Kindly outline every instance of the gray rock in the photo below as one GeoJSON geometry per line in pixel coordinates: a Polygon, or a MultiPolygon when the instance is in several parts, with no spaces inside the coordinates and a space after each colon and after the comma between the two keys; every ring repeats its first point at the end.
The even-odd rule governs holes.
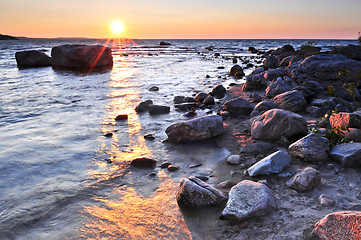
{"type": "Polygon", "coordinates": [[[268,86],[265,91],[265,96],[269,98],[271,98],[279,94],[289,91],[293,88],[293,84],[287,81],[286,81],[279,77],[277,80],[268,85],[268,86]]]}
{"type": "Polygon", "coordinates": [[[357,45],[350,44],[346,46],[337,46],[330,52],[333,54],[340,54],[344,55],[349,58],[360,61],[361,59],[361,46],[357,45]]]}
{"type": "Polygon", "coordinates": [[[349,128],[348,131],[343,131],[344,136],[346,140],[354,142],[361,142],[361,129],[353,128],[349,128]]]}
{"type": "Polygon", "coordinates": [[[253,108],[249,101],[246,100],[241,97],[235,99],[227,101],[224,105],[224,110],[229,112],[230,114],[235,116],[244,115],[248,115],[252,112],[253,108]]]}
{"type": "Polygon", "coordinates": [[[321,54],[313,56],[307,58],[303,61],[296,64],[293,64],[286,68],[286,72],[296,81],[302,82],[306,80],[309,81],[317,81],[321,83],[324,87],[328,86],[330,82],[334,83],[339,81],[339,75],[338,73],[342,70],[348,70],[350,73],[350,77],[355,77],[361,68],[361,62],[347,58],[346,56],[337,54],[321,54]]]}
{"type": "Polygon", "coordinates": [[[166,106],[159,105],[155,105],[151,104],[149,107],[149,114],[151,115],[168,114],[170,111],[170,107],[166,106]]]}
{"type": "Polygon", "coordinates": [[[315,224],[312,232],[318,236],[323,240],[331,240],[335,239],[340,240],[356,240],[360,239],[361,233],[361,227],[360,229],[361,221],[361,212],[357,211],[343,211],[341,212],[336,212],[326,215],[325,217],[315,224]]]}
{"type": "Polygon", "coordinates": [[[307,102],[303,96],[299,91],[295,90],[291,91],[285,92],[274,97],[274,102],[278,104],[282,109],[294,112],[298,112],[302,110],[307,107],[307,102]]]}
{"type": "Polygon", "coordinates": [[[335,128],[339,127],[344,126],[352,128],[361,128],[361,114],[357,113],[359,112],[353,113],[346,113],[342,112],[340,113],[335,113],[331,115],[329,119],[331,126],[335,128]]]}
{"type": "Polygon", "coordinates": [[[330,150],[329,141],[328,139],[319,135],[315,133],[311,133],[297,141],[289,146],[289,153],[291,156],[299,158],[307,162],[323,162],[327,160],[329,156],[328,154],[330,150]]]}
{"type": "Polygon", "coordinates": [[[250,95],[250,99],[251,98],[253,103],[258,103],[262,101],[262,98],[259,94],[255,93],[251,93],[250,95]]]}
{"type": "Polygon", "coordinates": [[[39,51],[33,50],[28,51],[16,52],[15,55],[16,61],[19,68],[23,68],[42,67],[51,66],[51,58],[44,53],[39,51]]]}
{"type": "Polygon", "coordinates": [[[304,59],[300,56],[298,55],[297,55],[295,56],[290,60],[289,65],[290,66],[299,62],[304,59]]]}
{"type": "Polygon", "coordinates": [[[321,178],[319,175],[319,171],[311,167],[306,167],[306,168],[299,172],[294,175],[287,183],[288,186],[294,189],[299,192],[306,192],[310,191],[317,185],[321,182],[321,178]]]}
{"type": "Polygon", "coordinates": [[[279,109],[272,109],[267,111],[253,121],[251,128],[251,134],[254,139],[275,140],[279,140],[283,136],[289,139],[302,135],[306,135],[308,131],[307,127],[307,123],[306,119],[299,115],[295,113],[279,109]]]}
{"type": "Polygon", "coordinates": [[[330,196],[325,194],[321,194],[319,197],[319,201],[322,206],[329,207],[334,205],[335,204],[335,200],[330,196]]]}
{"type": "Polygon", "coordinates": [[[260,175],[266,175],[274,173],[278,173],[282,171],[286,166],[290,164],[291,160],[289,154],[281,150],[278,151],[264,158],[249,168],[247,170],[248,174],[252,177],[260,175]]]}
{"type": "Polygon", "coordinates": [[[96,45],[88,45],[90,46],[82,45],[60,45],[52,48],[51,55],[52,63],[53,67],[61,69],[75,69],[84,70],[88,71],[94,69],[107,69],[112,68],[113,64],[113,60],[111,50],[109,47],[107,47],[96,45]]]}
{"type": "Polygon", "coordinates": [[[227,197],[220,191],[216,189],[207,183],[195,177],[192,176],[187,179],[183,179],[180,184],[176,197],[176,199],[179,205],[184,205],[192,207],[201,207],[214,205],[219,204],[227,200],[227,197]]]}
{"type": "Polygon", "coordinates": [[[226,159],[226,163],[230,165],[236,165],[240,164],[241,160],[240,156],[238,155],[231,155],[226,159]]]}
{"type": "Polygon", "coordinates": [[[283,77],[285,75],[285,71],[283,67],[275,69],[270,69],[265,72],[264,74],[264,78],[269,81],[271,81],[278,78],[279,77],[283,77]]]}
{"type": "Polygon", "coordinates": [[[175,96],[173,100],[174,105],[175,104],[180,104],[188,102],[186,101],[184,96],[175,96]]]}
{"type": "Polygon", "coordinates": [[[256,217],[265,215],[275,209],[276,207],[275,199],[272,193],[266,185],[248,180],[244,180],[239,183],[231,188],[228,201],[226,206],[222,213],[222,216],[227,219],[241,220],[242,221],[248,218],[252,217],[256,217]]]}
{"type": "Polygon", "coordinates": [[[204,140],[212,137],[217,136],[223,133],[223,121],[221,116],[215,115],[210,115],[208,116],[200,117],[183,122],[177,123],[170,126],[166,129],[166,133],[170,142],[176,143],[196,141],[204,140]]]}
{"type": "Polygon", "coordinates": [[[264,74],[260,73],[261,74],[252,75],[248,75],[246,79],[246,82],[243,84],[242,89],[244,91],[262,91],[267,87],[267,83],[268,81],[264,78],[264,74]]]}
{"type": "Polygon", "coordinates": [[[256,75],[261,73],[265,71],[266,70],[262,67],[259,67],[254,70],[253,71],[251,74],[252,75],[256,75]]]}
{"type": "Polygon", "coordinates": [[[261,101],[256,105],[251,113],[251,117],[253,117],[258,116],[271,109],[278,109],[280,108],[279,105],[278,105],[271,101],[261,101]]]}
{"type": "Polygon", "coordinates": [[[149,88],[149,91],[159,91],[159,87],[155,86],[153,86],[149,88]]]}
{"type": "Polygon", "coordinates": [[[266,142],[256,142],[249,145],[246,145],[242,147],[241,146],[240,153],[248,153],[246,154],[253,153],[266,153],[270,152],[274,150],[275,146],[274,144],[266,142]]]}
{"type": "Polygon", "coordinates": [[[331,158],[338,162],[344,167],[349,167],[360,166],[361,164],[361,143],[357,142],[352,142],[354,143],[345,143],[333,146],[330,153],[331,158]]]}
{"type": "Polygon", "coordinates": [[[279,67],[280,63],[279,59],[277,57],[273,56],[267,56],[265,60],[264,61],[264,65],[269,69],[273,69],[279,67]]]}

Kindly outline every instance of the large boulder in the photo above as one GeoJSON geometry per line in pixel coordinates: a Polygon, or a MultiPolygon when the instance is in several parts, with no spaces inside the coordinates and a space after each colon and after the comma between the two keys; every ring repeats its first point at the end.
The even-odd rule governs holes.
{"type": "Polygon", "coordinates": [[[289,153],[291,156],[299,158],[307,162],[323,162],[327,160],[329,156],[329,154],[328,156],[330,150],[329,141],[328,139],[319,135],[315,133],[310,133],[310,134],[302,138],[289,146],[289,153]]]}
{"type": "Polygon", "coordinates": [[[15,55],[16,61],[19,68],[23,68],[40,67],[51,66],[51,58],[44,53],[39,51],[33,50],[28,51],[16,52],[15,55]]]}
{"type": "Polygon", "coordinates": [[[268,86],[265,91],[265,96],[269,98],[272,98],[277,95],[291,90],[294,86],[292,82],[286,81],[279,77],[280,78],[278,78],[270,84],[268,86]]]}
{"type": "Polygon", "coordinates": [[[222,213],[222,216],[227,219],[244,220],[251,217],[262,216],[268,213],[276,208],[275,199],[272,193],[267,186],[261,183],[255,182],[248,180],[244,180],[239,183],[231,188],[228,201],[226,206],[222,213]]]}
{"type": "Polygon", "coordinates": [[[344,240],[356,240],[361,239],[361,212],[357,211],[344,211],[340,212],[335,212],[327,215],[322,219],[316,223],[313,229],[313,233],[320,237],[323,240],[331,240],[335,239],[344,240]]]}
{"type": "Polygon", "coordinates": [[[342,166],[347,167],[352,167],[357,166],[357,167],[361,165],[361,143],[359,142],[354,142],[350,143],[345,143],[333,146],[330,153],[331,158],[340,163],[342,166]]]}
{"type": "Polygon", "coordinates": [[[319,175],[319,171],[311,167],[306,167],[306,168],[295,174],[287,183],[288,186],[294,189],[299,192],[306,192],[310,191],[321,182],[321,178],[319,175]]]}
{"type": "Polygon", "coordinates": [[[300,115],[289,111],[278,109],[272,109],[267,111],[253,121],[251,128],[251,134],[254,139],[275,140],[279,140],[283,136],[289,139],[307,134],[307,120],[300,115]]]}
{"type": "Polygon", "coordinates": [[[184,205],[192,207],[201,207],[215,205],[223,202],[227,200],[227,197],[220,191],[213,187],[207,183],[197,178],[197,177],[192,176],[182,180],[176,196],[176,199],[179,205],[184,205]]]}
{"type": "Polygon", "coordinates": [[[350,44],[346,46],[338,46],[334,48],[331,52],[333,54],[341,54],[346,56],[349,58],[356,60],[361,61],[361,46],[357,45],[350,44]]]}
{"type": "Polygon", "coordinates": [[[361,128],[361,112],[347,113],[342,112],[340,113],[336,113],[331,115],[329,119],[330,123],[333,128],[335,128],[343,126],[351,128],[361,128]]]}
{"type": "Polygon", "coordinates": [[[94,69],[110,69],[113,65],[113,61],[111,49],[108,47],[96,45],[60,45],[52,48],[51,54],[52,60],[52,64],[54,68],[63,69],[73,69],[85,71],[90,71],[94,69]]]}
{"type": "Polygon", "coordinates": [[[280,108],[279,105],[278,105],[271,101],[261,101],[256,105],[251,113],[251,117],[253,117],[258,116],[271,109],[278,109],[280,108]]]}
{"type": "Polygon", "coordinates": [[[247,169],[248,174],[252,177],[260,175],[266,175],[274,173],[278,173],[282,171],[286,166],[290,164],[291,160],[290,156],[285,152],[281,150],[280,150],[270,155],[269,155],[247,169]]]}
{"type": "Polygon", "coordinates": [[[339,74],[341,70],[344,71],[349,71],[349,77],[356,79],[355,75],[357,75],[361,68],[361,62],[347,58],[346,56],[338,54],[321,54],[317,55],[311,56],[300,62],[293,64],[286,68],[286,72],[293,78],[293,80],[301,82],[306,81],[319,81],[326,88],[330,83],[334,83],[340,80],[339,74]]]}
{"type": "Polygon", "coordinates": [[[188,121],[177,123],[170,126],[166,129],[166,133],[170,142],[175,143],[187,142],[204,140],[212,137],[217,136],[223,133],[223,121],[221,116],[215,115],[211,115],[202,117],[192,119],[188,121]]]}
{"type": "Polygon", "coordinates": [[[282,109],[294,112],[298,112],[302,110],[307,106],[307,102],[303,96],[300,92],[296,90],[292,90],[292,91],[285,92],[278,95],[274,97],[274,102],[279,105],[282,109]]]}
{"type": "Polygon", "coordinates": [[[242,115],[248,115],[252,112],[253,108],[249,101],[246,100],[241,97],[235,99],[227,101],[224,105],[224,110],[228,111],[231,115],[237,116],[242,115]]]}

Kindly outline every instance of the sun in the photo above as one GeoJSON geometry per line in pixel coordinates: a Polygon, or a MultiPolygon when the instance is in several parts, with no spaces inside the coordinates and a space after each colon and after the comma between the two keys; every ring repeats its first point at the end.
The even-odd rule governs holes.
{"type": "Polygon", "coordinates": [[[114,35],[119,35],[123,33],[124,33],[125,29],[125,27],[124,23],[120,20],[115,20],[111,23],[110,28],[111,30],[114,35]]]}

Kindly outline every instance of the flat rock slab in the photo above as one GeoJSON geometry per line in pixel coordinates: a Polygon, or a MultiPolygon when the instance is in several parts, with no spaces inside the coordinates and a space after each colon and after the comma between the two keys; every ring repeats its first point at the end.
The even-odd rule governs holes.
{"type": "Polygon", "coordinates": [[[313,233],[320,237],[323,240],[332,240],[336,239],[349,240],[357,240],[361,239],[361,212],[357,211],[344,211],[340,212],[337,212],[326,215],[323,219],[316,223],[313,229],[313,233]]]}
{"type": "Polygon", "coordinates": [[[311,167],[308,167],[295,174],[287,183],[288,186],[294,189],[299,192],[306,192],[310,191],[317,185],[321,182],[321,178],[319,175],[319,171],[311,167]]]}
{"type": "Polygon", "coordinates": [[[278,173],[282,171],[288,164],[290,164],[291,160],[290,156],[285,152],[281,150],[278,151],[264,158],[246,170],[251,177],[259,175],[266,175],[274,173],[278,173]]]}
{"type": "Polygon", "coordinates": [[[182,180],[179,187],[176,197],[178,204],[193,207],[201,207],[214,205],[219,204],[227,200],[227,198],[222,192],[196,177],[192,176],[182,180]]]}
{"type": "Polygon", "coordinates": [[[251,217],[261,216],[265,215],[276,208],[275,199],[272,193],[267,186],[261,183],[256,182],[248,180],[243,180],[236,185],[232,187],[229,194],[229,198],[225,208],[222,213],[222,216],[227,219],[239,220],[241,221],[251,217]]]}
{"type": "Polygon", "coordinates": [[[289,146],[289,153],[291,156],[299,158],[304,161],[309,162],[322,162],[326,161],[329,157],[330,146],[329,145],[329,140],[315,133],[311,133],[297,141],[289,146]]]}
{"type": "Polygon", "coordinates": [[[168,136],[168,140],[173,143],[189,142],[196,141],[205,140],[222,134],[224,130],[222,117],[217,115],[211,115],[202,117],[192,119],[188,121],[177,123],[170,126],[166,129],[166,133],[168,136]]]}
{"type": "Polygon", "coordinates": [[[332,148],[330,154],[331,158],[340,163],[343,167],[347,167],[360,166],[361,164],[361,143],[357,142],[352,142],[354,143],[346,143],[337,145],[333,147],[332,148]]]}
{"type": "Polygon", "coordinates": [[[283,136],[289,139],[302,135],[306,135],[308,130],[307,129],[307,122],[305,118],[295,113],[289,111],[278,109],[272,109],[267,111],[253,121],[251,128],[251,134],[254,139],[275,140],[279,140],[283,136]]]}

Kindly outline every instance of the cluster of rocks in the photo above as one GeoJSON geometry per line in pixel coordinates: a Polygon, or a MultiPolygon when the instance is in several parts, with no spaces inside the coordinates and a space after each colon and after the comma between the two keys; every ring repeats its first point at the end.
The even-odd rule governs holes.
{"type": "MultiPolygon", "coordinates": [[[[293,161],[303,162],[306,166],[295,173],[284,184],[300,194],[311,191],[317,187],[322,189],[319,169],[306,164],[326,164],[330,161],[335,161],[342,167],[359,167],[361,163],[361,142],[358,134],[361,130],[361,111],[357,111],[360,99],[359,88],[361,79],[357,77],[361,72],[361,64],[360,59],[361,47],[355,46],[337,47],[329,53],[321,53],[320,48],[312,46],[304,46],[299,50],[295,50],[290,44],[267,53],[263,66],[246,77],[246,81],[241,88],[243,92],[248,92],[250,97],[236,97],[219,105],[219,115],[234,118],[249,117],[250,125],[249,135],[255,143],[242,148],[240,153],[255,153],[261,149],[274,149],[281,145],[283,149],[274,152],[247,168],[245,172],[250,179],[241,181],[230,189],[228,197],[217,189],[199,179],[192,177],[183,180],[177,195],[178,204],[196,207],[218,204],[227,201],[226,205],[220,216],[224,218],[242,221],[251,217],[262,216],[276,209],[277,203],[271,189],[265,183],[254,181],[256,177],[282,174],[283,170],[291,165],[293,161]],[[353,141],[333,146],[325,134],[328,130],[345,128],[352,131],[337,132],[353,141]],[[339,71],[346,71],[357,86],[351,92],[343,87],[339,71]],[[335,90],[333,96],[326,95],[327,87],[331,84],[335,90]],[[309,133],[312,126],[319,129],[318,133],[309,133]],[[326,114],[330,116],[325,121],[317,120],[326,114]],[[250,98],[258,100],[250,102],[250,98]],[[339,113],[332,112],[337,109],[339,113]]],[[[202,140],[219,135],[223,130],[222,118],[213,115],[190,120],[172,125],[166,130],[169,140],[174,143],[202,140]]],[[[346,239],[345,236],[361,236],[361,230],[355,226],[360,226],[360,212],[336,212],[328,215],[314,226],[313,233],[323,239],[346,239]]],[[[318,199],[322,206],[331,206],[336,203],[332,197],[322,193],[318,199]]],[[[235,65],[230,72],[229,76],[242,77],[244,73],[239,65],[235,65]]],[[[241,155],[233,155],[226,159],[229,165],[241,164],[241,155]]],[[[202,96],[203,101],[208,96],[202,96]]],[[[177,104],[190,104],[186,102],[177,104]]]]}
{"type": "Polygon", "coordinates": [[[51,51],[51,57],[48,56],[43,52],[35,50],[16,52],[15,56],[17,64],[19,68],[24,68],[41,67],[52,66],[56,69],[68,69],[86,71],[90,71],[96,69],[108,69],[112,68],[113,64],[113,60],[111,50],[109,47],[94,45],[62,45],[53,47],[51,51]]]}

